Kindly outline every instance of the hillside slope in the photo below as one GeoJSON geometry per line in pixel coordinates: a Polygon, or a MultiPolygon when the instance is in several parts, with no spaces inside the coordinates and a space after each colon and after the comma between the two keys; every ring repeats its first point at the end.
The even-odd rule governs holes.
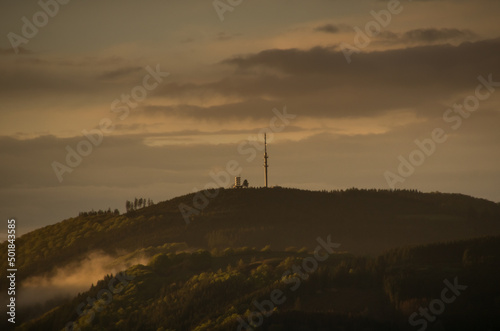
{"type": "Polygon", "coordinates": [[[447,285],[453,288],[447,295],[445,310],[435,314],[436,308],[430,308],[430,320],[425,322],[428,330],[499,330],[498,315],[500,311],[500,286],[496,278],[500,271],[500,236],[428,245],[392,250],[376,258],[361,258],[334,252],[328,256],[326,248],[321,255],[328,258],[318,262],[318,267],[308,269],[305,261],[315,258],[315,254],[245,249],[229,250],[216,256],[206,251],[175,254],[158,254],[146,265],[137,265],[126,270],[127,282],[109,298],[100,294],[108,290],[114,276],[107,276],[89,290],[41,317],[23,325],[20,330],[60,330],[69,323],[76,329],[87,330],[233,330],[246,323],[259,330],[417,330],[416,325],[423,326],[425,317],[416,313],[425,307],[431,307],[447,285]],[[254,315],[260,311],[264,316],[254,315]]]}
{"type": "MultiPolygon", "coordinates": [[[[17,239],[17,267],[22,271],[21,280],[32,275],[49,272],[55,268],[84,258],[91,252],[97,250],[113,255],[119,255],[124,252],[176,242],[186,242],[190,247],[210,249],[224,249],[228,247],[261,247],[271,245],[272,249],[281,250],[291,246],[313,248],[318,235],[330,234],[335,241],[341,244],[342,250],[358,254],[376,255],[388,249],[411,244],[420,244],[470,238],[485,235],[500,234],[500,206],[490,201],[457,194],[423,193],[412,191],[361,190],[353,189],[345,191],[323,192],[276,188],[272,189],[221,189],[216,197],[208,200],[208,205],[187,224],[178,207],[182,205],[193,206],[194,194],[189,194],[121,215],[109,214],[76,217],[33,231],[17,239]]],[[[6,262],[7,242],[0,244],[0,260],[3,266],[6,262]]],[[[2,266],[2,277],[7,269],[2,266]]]]}

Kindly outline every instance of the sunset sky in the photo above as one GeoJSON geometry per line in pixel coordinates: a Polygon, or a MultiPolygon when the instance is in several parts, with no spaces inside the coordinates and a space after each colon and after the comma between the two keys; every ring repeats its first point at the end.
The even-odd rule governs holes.
{"type": "Polygon", "coordinates": [[[51,15],[38,13],[43,10],[37,1],[3,0],[0,6],[0,158],[0,208],[3,219],[16,218],[19,230],[25,232],[94,209],[118,208],[124,212],[125,201],[138,197],[152,198],[156,202],[202,189],[213,180],[208,173],[221,171],[234,159],[242,168],[241,175],[253,186],[264,186],[260,130],[268,128],[276,112],[296,115],[269,141],[269,184],[307,189],[388,188],[387,171],[399,177],[400,155],[406,160],[418,147],[414,140],[429,142],[436,128],[446,135],[429,155],[414,153],[425,158],[404,181],[397,182],[394,187],[467,194],[500,202],[500,22],[500,2],[496,0],[386,1],[376,0],[244,1],[233,7],[226,1],[202,1],[145,0],[73,1],[55,6],[53,1],[46,1],[51,15]],[[85,138],[82,131],[100,130],[103,122],[114,126],[78,165],[58,179],[53,162],[66,166],[67,146],[74,151],[85,138]],[[122,95],[141,95],[141,101],[130,100],[127,116],[122,95]],[[257,158],[241,152],[242,146],[256,146],[257,158]],[[35,18],[40,26],[36,32],[24,26],[35,18]],[[170,74],[147,78],[156,69],[170,74]],[[13,47],[14,34],[24,41],[13,47]],[[384,26],[376,22],[374,16],[386,20],[384,26]],[[380,28],[374,32],[364,29],[371,26],[380,28]]]}

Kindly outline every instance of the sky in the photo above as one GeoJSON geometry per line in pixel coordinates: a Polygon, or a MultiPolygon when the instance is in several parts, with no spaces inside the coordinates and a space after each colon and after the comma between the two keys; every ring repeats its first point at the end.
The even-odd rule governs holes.
{"type": "Polygon", "coordinates": [[[269,184],[315,190],[358,188],[399,189],[461,193],[500,202],[500,129],[500,38],[498,18],[500,2],[495,0],[388,1],[376,0],[320,0],[230,1],[116,0],[100,1],[56,0],[28,1],[3,0],[0,4],[0,208],[3,219],[16,218],[19,234],[78,215],[80,211],[117,208],[124,212],[125,201],[144,196],[158,202],[212,186],[218,182],[225,184],[237,173],[252,186],[263,186],[263,132],[268,133],[269,184]]]}

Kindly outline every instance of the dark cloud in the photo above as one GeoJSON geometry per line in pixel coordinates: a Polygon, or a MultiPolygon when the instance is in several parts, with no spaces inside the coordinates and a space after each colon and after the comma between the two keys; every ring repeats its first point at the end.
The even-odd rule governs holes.
{"type": "Polygon", "coordinates": [[[500,39],[457,45],[431,45],[400,49],[352,54],[352,64],[347,64],[344,54],[337,48],[316,47],[308,50],[292,49],[273,49],[254,54],[227,59],[222,63],[233,66],[236,70],[233,74],[215,82],[200,84],[170,84],[159,88],[158,94],[188,97],[195,95],[216,95],[237,96],[244,99],[239,103],[209,107],[179,106],[148,108],[150,112],[154,111],[174,116],[222,120],[235,118],[263,118],[266,110],[280,104],[291,104],[308,116],[321,117],[373,116],[396,109],[412,109],[424,116],[441,116],[445,106],[442,101],[464,93],[471,93],[477,84],[477,76],[491,74],[495,77],[500,77],[500,64],[497,59],[500,49],[500,39]],[[273,103],[266,101],[268,96],[273,97],[273,103]]]}
{"type": "MultiPolygon", "coordinates": [[[[309,49],[269,49],[258,53],[226,59],[221,63],[235,68],[233,72],[216,81],[204,83],[163,83],[154,91],[155,95],[182,99],[180,105],[165,107],[159,105],[151,107],[144,103],[147,114],[164,114],[170,116],[211,119],[219,121],[250,118],[255,119],[267,118],[269,109],[293,102],[297,109],[309,116],[334,118],[350,116],[375,116],[395,109],[410,108],[425,116],[438,116],[443,109],[442,100],[473,89],[477,76],[492,73],[494,77],[500,77],[500,65],[495,54],[500,54],[500,39],[464,43],[459,45],[431,45],[383,51],[370,52],[370,46],[361,53],[352,55],[353,62],[349,65],[339,47],[317,47],[309,49]],[[202,99],[214,97],[237,97],[243,101],[217,106],[189,106],[191,98],[202,99]]],[[[122,92],[130,90],[131,82],[121,82],[121,78],[130,77],[132,83],[136,82],[133,74],[141,76],[142,68],[136,65],[120,65],[118,69],[111,67],[103,74],[94,73],[87,67],[77,67],[73,70],[39,65],[10,67],[5,63],[0,85],[5,95],[36,92],[56,96],[65,93],[108,93],[110,101],[122,92]],[[104,79],[113,80],[119,84],[108,84],[104,79]],[[77,82],[71,78],[76,75],[80,78],[77,82]],[[96,80],[95,76],[102,77],[101,81],[96,80]]],[[[109,63],[109,59],[86,59],[87,65],[109,63]]],[[[451,29],[447,36],[461,35],[451,29]]],[[[65,65],[51,64],[56,67],[65,65]]]]}
{"type": "Polygon", "coordinates": [[[245,56],[239,56],[229,59],[224,60],[222,63],[234,65],[240,69],[247,69],[253,67],[259,66],[277,69],[286,73],[308,73],[312,74],[320,72],[329,72],[328,67],[333,63],[343,58],[342,53],[336,52],[332,49],[321,47],[315,47],[309,50],[293,49],[275,49],[265,50],[256,54],[245,56]],[[320,62],[318,63],[310,62],[312,60],[320,62]],[[330,65],[322,68],[320,68],[326,64],[330,65]]]}
{"type": "Polygon", "coordinates": [[[452,41],[463,41],[472,39],[478,36],[470,30],[461,30],[453,28],[444,28],[440,29],[430,28],[425,29],[417,29],[408,31],[403,34],[401,38],[404,42],[417,43],[421,42],[430,43],[452,41]]]}
{"type": "Polygon", "coordinates": [[[342,82],[346,79],[362,82],[369,78],[376,78],[392,85],[400,83],[399,79],[404,78],[409,84],[426,83],[440,79],[449,83],[454,83],[457,69],[462,75],[471,72],[477,73],[497,71],[500,67],[497,57],[500,50],[500,39],[469,43],[463,43],[459,46],[447,45],[434,45],[383,51],[369,52],[369,48],[364,52],[352,55],[353,63],[348,65],[344,55],[340,49],[317,47],[308,50],[290,49],[273,49],[246,56],[241,56],[225,60],[223,63],[230,64],[242,69],[246,69],[258,67],[272,68],[288,74],[299,75],[330,75],[342,78],[342,82]],[[440,75],[434,75],[436,71],[440,71],[440,75]]]}
{"type": "Polygon", "coordinates": [[[391,31],[387,30],[383,30],[377,37],[379,39],[395,41],[400,41],[400,35],[391,31]]]}
{"type": "Polygon", "coordinates": [[[340,32],[340,28],[337,26],[333,24],[324,24],[326,25],[322,25],[315,28],[314,31],[321,32],[331,33],[334,34],[340,32]]]}
{"type": "Polygon", "coordinates": [[[406,45],[410,46],[421,45],[431,45],[452,43],[456,45],[456,44],[469,41],[469,42],[478,40],[478,35],[470,30],[462,30],[454,28],[443,28],[439,29],[433,28],[423,28],[421,29],[416,29],[407,31],[403,33],[396,33],[388,30],[384,31],[374,38],[374,43],[384,45],[406,45]]]}

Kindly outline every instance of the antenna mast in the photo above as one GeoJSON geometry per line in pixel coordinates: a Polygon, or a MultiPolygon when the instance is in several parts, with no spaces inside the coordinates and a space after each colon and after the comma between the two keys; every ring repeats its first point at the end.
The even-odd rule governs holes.
{"type": "Polygon", "coordinates": [[[268,161],[267,163],[268,158],[267,149],[267,145],[266,134],[264,134],[265,146],[264,162],[265,174],[265,186],[267,189],[268,185],[268,161]]]}

